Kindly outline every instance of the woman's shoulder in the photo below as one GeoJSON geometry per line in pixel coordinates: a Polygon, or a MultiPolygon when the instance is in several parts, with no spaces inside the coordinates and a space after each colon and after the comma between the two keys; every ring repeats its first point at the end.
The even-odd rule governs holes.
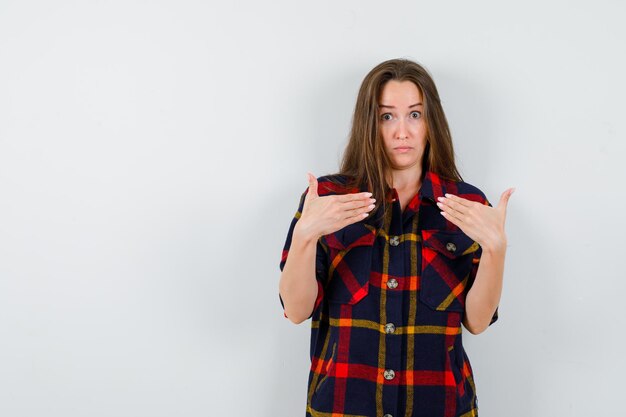
{"type": "Polygon", "coordinates": [[[454,187],[457,190],[456,193],[458,196],[469,200],[478,202],[484,204],[490,204],[484,192],[480,188],[473,184],[463,181],[453,181],[454,187]]]}
{"type": "Polygon", "coordinates": [[[452,179],[436,173],[432,171],[427,171],[425,175],[421,193],[424,196],[436,201],[437,198],[447,193],[484,204],[488,203],[485,193],[475,185],[465,181],[461,178],[452,179]]]}
{"type": "Polygon", "coordinates": [[[318,196],[339,194],[356,193],[362,191],[357,187],[350,186],[349,181],[351,177],[347,175],[338,173],[334,173],[321,176],[317,178],[318,184],[318,196]]]}

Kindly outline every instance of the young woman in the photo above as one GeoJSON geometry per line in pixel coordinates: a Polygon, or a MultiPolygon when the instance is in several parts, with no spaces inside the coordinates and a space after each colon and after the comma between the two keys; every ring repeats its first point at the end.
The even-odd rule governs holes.
{"type": "Polygon", "coordinates": [[[288,232],[280,263],[279,297],[286,317],[297,324],[312,317],[307,407],[306,416],[427,417],[477,416],[478,405],[472,367],[463,346],[461,322],[470,333],[478,335],[498,319],[507,238],[504,229],[507,204],[513,189],[504,191],[496,208],[492,206],[480,189],[463,181],[456,169],[450,132],[434,82],[424,67],[403,58],[380,63],[364,78],[357,99],[350,136],[339,173],[316,178],[311,174],[288,232]]]}

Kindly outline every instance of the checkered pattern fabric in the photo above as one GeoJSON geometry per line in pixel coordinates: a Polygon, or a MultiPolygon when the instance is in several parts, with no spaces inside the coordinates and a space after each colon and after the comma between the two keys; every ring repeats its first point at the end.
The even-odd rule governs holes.
{"type": "MultiPolygon", "coordinates": [[[[317,417],[466,417],[478,415],[476,389],[471,365],[462,343],[462,323],[466,295],[476,275],[482,248],[442,215],[436,203],[438,197],[448,193],[491,206],[484,193],[466,182],[446,180],[427,170],[420,190],[402,211],[395,188],[386,197],[394,206],[386,218],[372,216],[319,239],[317,243],[316,270],[318,296],[311,316],[310,365],[307,394],[306,416],[317,417]]],[[[324,176],[317,179],[319,196],[367,191],[336,186],[324,176]]],[[[299,206],[289,228],[280,263],[281,272],[288,256],[293,229],[301,214],[308,186],[301,197],[299,206]]],[[[497,308],[489,325],[499,318],[497,308]]],[[[346,184],[346,178],[337,174],[336,178],[346,184]]]]}

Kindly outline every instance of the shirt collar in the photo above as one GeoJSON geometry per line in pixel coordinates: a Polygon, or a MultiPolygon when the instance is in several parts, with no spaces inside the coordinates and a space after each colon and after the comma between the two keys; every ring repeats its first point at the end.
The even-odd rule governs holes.
{"type": "MultiPolygon", "coordinates": [[[[446,181],[433,171],[428,170],[424,175],[421,187],[418,193],[419,200],[427,199],[436,203],[439,197],[444,196],[446,192],[446,181]]],[[[398,198],[395,188],[390,189],[387,201],[391,201],[394,198],[398,198]]]]}
{"type": "Polygon", "coordinates": [[[438,198],[445,195],[446,191],[446,181],[437,174],[431,171],[427,171],[424,177],[423,182],[418,194],[422,198],[429,198],[434,201],[438,201],[438,198]]]}

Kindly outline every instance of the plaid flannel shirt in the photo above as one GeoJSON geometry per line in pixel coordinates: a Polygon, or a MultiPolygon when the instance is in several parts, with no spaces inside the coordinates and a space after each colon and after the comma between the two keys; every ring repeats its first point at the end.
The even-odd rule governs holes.
{"type": "MultiPolygon", "coordinates": [[[[395,188],[385,198],[393,203],[393,211],[385,218],[374,219],[370,217],[322,237],[317,241],[316,270],[318,294],[311,317],[310,366],[308,382],[306,416],[349,417],[466,417],[478,415],[476,389],[471,365],[462,343],[462,324],[466,295],[475,278],[482,250],[480,246],[438,212],[437,197],[449,193],[491,206],[484,193],[467,182],[446,180],[427,170],[419,191],[402,211],[395,188]]],[[[318,178],[319,196],[367,191],[336,186],[323,176],[318,178]]],[[[295,225],[301,214],[308,186],[301,197],[299,206],[289,228],[280,263],[281,272],[286,261],[295,225]]],[[[497,307],[489,324],[498,320],[497,307]]],[[[284,317],[284,304],[279,292],[284,317]]],[[[346,180],[337,173],[336,178],[346,180]]]]}

